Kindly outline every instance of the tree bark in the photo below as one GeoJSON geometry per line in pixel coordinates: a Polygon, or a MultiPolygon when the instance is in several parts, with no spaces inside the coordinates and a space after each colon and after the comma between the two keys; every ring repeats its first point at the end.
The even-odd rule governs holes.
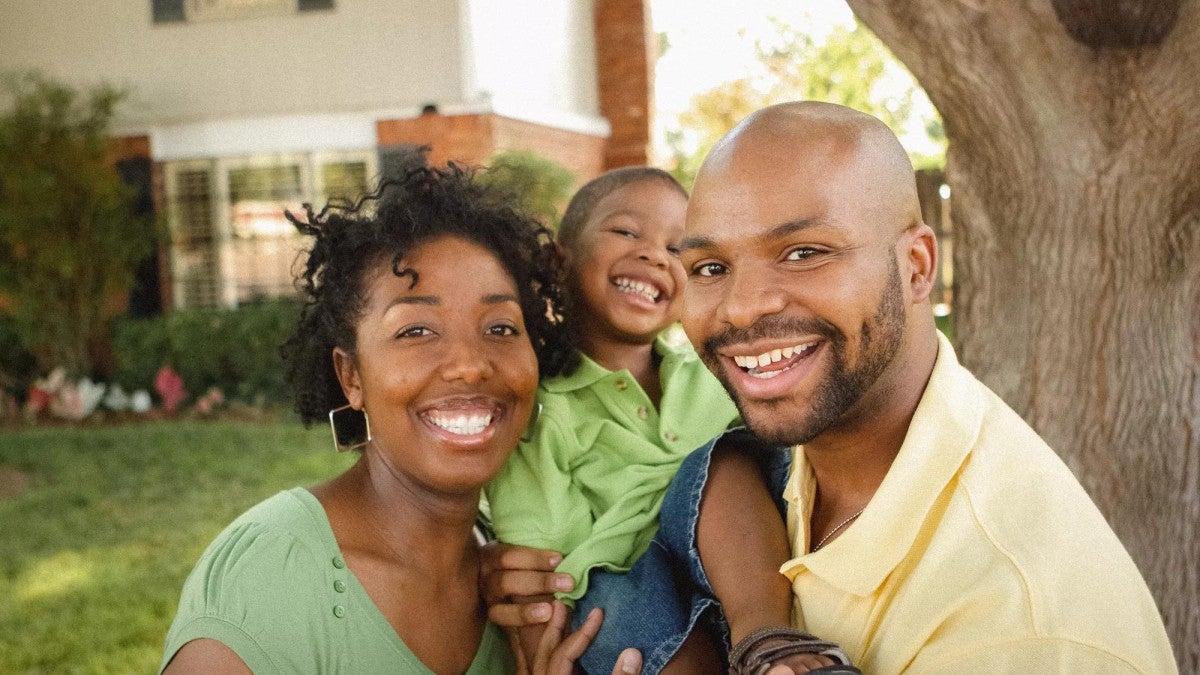
{"type": "MultiPolygon", "coordinates": [[[[910,68],[943,116],[949,144],[947,173],[956,235],[954,313],[956,346],[964,363],[1027,420],[1068,463],[1105,514],[1144,574],[1164,617],[1182,673],[1200,672],[1200,85],[1200,0],[1142,0],[1145,11],[1122,17],[1090,15],[1085,1],[1041,0],[847,0],[858,17],[910,68]],[[1145,16],[1146,27],[1111,25],[1145,16]]],[[[1093,0],[1100,13],[1108,0],[1093,0]]]]}

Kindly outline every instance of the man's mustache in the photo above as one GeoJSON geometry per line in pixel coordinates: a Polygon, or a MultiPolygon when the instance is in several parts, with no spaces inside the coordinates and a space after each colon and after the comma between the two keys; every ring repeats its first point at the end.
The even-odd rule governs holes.
{"type": "Polygon", "coordinates": [[[817,318],[795,318],[776,316],[771,316],[760,319],[747,328],[731,327],[706,339],[702,346],[702,355],[715,360],[716,350],[730,345],[746,343],[762,339],[772,339],[815,334],[825,338],[834,343],[840,343],[844,337],[843,333],[835,326],[827,321],[817,318]]]}

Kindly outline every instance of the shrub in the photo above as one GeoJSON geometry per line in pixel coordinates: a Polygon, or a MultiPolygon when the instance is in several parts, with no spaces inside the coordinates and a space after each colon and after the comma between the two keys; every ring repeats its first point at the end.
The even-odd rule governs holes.
{"type": "Polygon", "coordinates": [[[129,319],[117,324],[114,337],[114,352],[117,368],[114,380],[127,390],[150,389],[160,368],[168,364],[180,375],[190,396],[196,398],[215,386],[229,398],[251,403],[290,404],[291,397],[283,382],[283,366],[278,347],[289,337],[298,317],[299,304],[292,300],[274,300],[245,305],[235,309],[187,309],[148,319],[129,319]]]}
{"type": "Polygon", "coordinates": [[[43,371],[60,366],[75,376],[91,370],[87,345],[107,332],[106,299],[129,291],[135,264],[151,250],[155,227],[150,220],[133,216],[134,190],[124,184],[106,154],[109,126],[124,92],[103,84],[82,93],[70,86],[33,73],[0,79],[0,101],[7,105],[0,112],[0,268],[0,288],[12,299],[16,330],[23,344],[35,354],[43,371]]]}
{"type": "Polygon", "coordinates": [[[11,317],[0,314],[0,393],[6,391],[10,394],[20,397],[24,395],[36,374],[37,368],[34,356],[23,347],[15,320],[11,317]]]}
{"type": "Polygon", "coordinates": [[[547,227],[556,228],[560,218],[560,209],[570,197],[576,178],[572,172],[557,162],[532,152],[523,150],[504,150],[493,156],[488,167],[481,175],[481,180],[514,197],[524,210],[538,219],[547,227]]]}

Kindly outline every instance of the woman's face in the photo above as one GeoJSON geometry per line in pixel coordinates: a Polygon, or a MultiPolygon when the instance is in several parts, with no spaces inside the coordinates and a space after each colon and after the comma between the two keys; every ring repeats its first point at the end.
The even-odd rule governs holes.
{"type": "Polygon", "coordinates": [[[517,443],[530,418],[538,377],[536,357],[526,332],[515,283],[492,253],[472,242],[452,235],[427,241],[412,250],[397,267],[416,271],[418,281],[394,275],[389,257],[366,276],[367,301],[356,331],[356,354],[353,358],[336,348],[334,359],[343,388],[351,405],[368,411],[372,440],[365,452],[376,453],[394,475],[443,494],[476,491],[496,474],[517,443]]]}

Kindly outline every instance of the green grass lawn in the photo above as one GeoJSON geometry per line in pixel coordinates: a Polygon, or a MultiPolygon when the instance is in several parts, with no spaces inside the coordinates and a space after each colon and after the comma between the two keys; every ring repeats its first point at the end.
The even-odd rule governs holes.
{"type": "Polygon", "coordinates": [[[327,429],[306,430],[298,424],[263,425],[228,422],[158,422],[97,429],[46,428],[0,432],[0,464],[27,474],[29,488],[18,497],[0,500],[0,673],[40,672],[143,673],[157,669],[164,637],[175,611],[182,582],[203,549],[230,520],[250,506],[280,490],[297,485],[310,485],[343,471],[354,457],[334,453],[327,429]]]}

